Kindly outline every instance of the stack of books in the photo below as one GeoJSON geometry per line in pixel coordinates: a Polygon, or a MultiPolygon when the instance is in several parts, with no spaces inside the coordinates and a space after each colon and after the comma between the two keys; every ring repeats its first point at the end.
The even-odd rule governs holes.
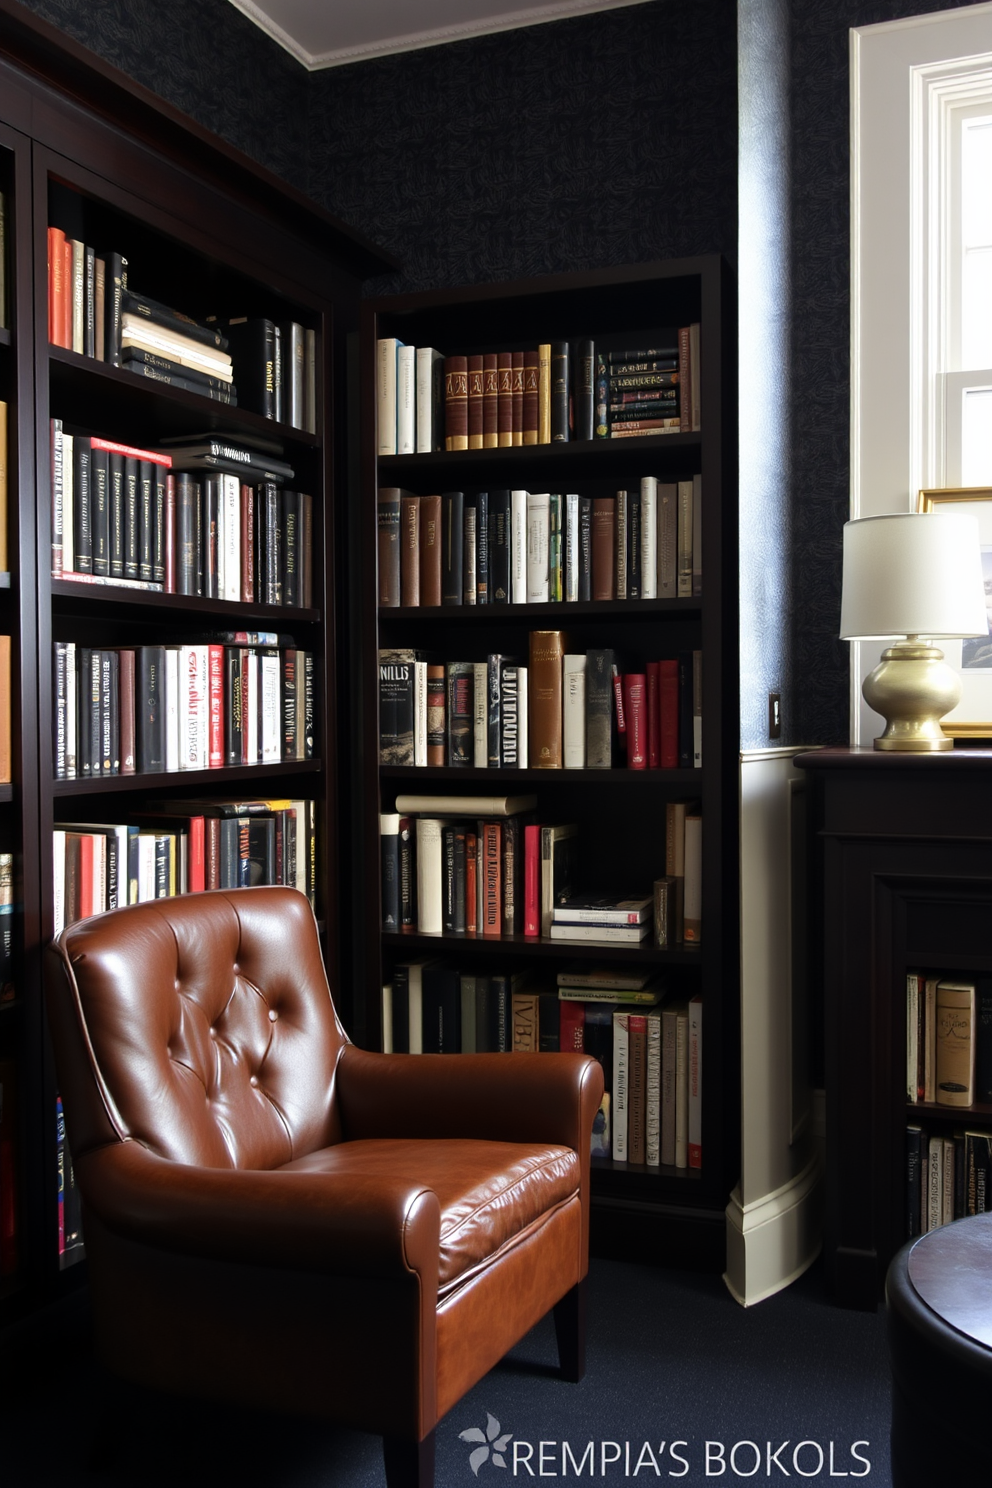
{"type": "Polygon", "coordinates": [[[131,372],[228,404],[237,404],[237,397],[227,339],[217,328],[198,322],[176,310],[148,297],[138,295],[125,288],[121,297],[120,338],[120,365],[131,372]]]}
{"type": "Polygon", "coordinates": [[[562,901],[554,903],[550,937],[555,940],[588,940],[627,944],[637,944],[648,939],[651,934],[653,922],[653,894],[625,895],[579,893],[570,895],[562,901]]]}

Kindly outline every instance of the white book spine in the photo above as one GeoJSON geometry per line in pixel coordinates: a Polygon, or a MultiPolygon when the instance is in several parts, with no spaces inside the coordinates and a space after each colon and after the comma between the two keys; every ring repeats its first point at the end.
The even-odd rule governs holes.
{"type": "Polygon", "coordinates": [[[525,765],[529,758],[529,704],[528,681],[528,668],[521,665],[518,669],[518,757],[525,765]]]}
{"type": "Polygon", "coordinates": [[[278,653],[263,653],[260,659],[261,721],[261,757],[263,763],[279,763],[281,758],[280,661],[278,653]]]}
{"type": "Polygon", "coordinates": [[[689,1089],[688,1066],[688,1015],[685,1009],[680,1009],[677,1014],[676,1027],[676,1088],[675,1111],[675,1167],[680,1168],[688,1167],[688,1101],[689,1089]]]}
{"type": "Polygon", "coordinates": [[[379,455],[396,454],[396,421],[397,357],[398,342],[393,338],[380,338],[377,343],[377,435],[379,455]]]}
{"type": "Polygon", "coordinates": [[[235,474],[225,472],[222,476],[223,566],[221,593],[226,600],[239,602],[241,598],[241,522],[240,477],[235,474]]]}
{"type": "Polygon", "coordinates": [[[418,767],[427,767],[427,661],[414,661],[414,765],[418,767]]]}
{"type": "Polygon", "coordinates": [[[564,768],[580,769],[585,767],[586,757],[585,679],[586,663],[586,654],[566,655],[563,659],[563,762],[564,768]]]}
{"type": "Polygon", "coordinates": [[[179,741],[179,769],[201,769],[207,767],[206,755],[201,753],[200,714],[205,711],[207,704],[206,691],[200,676],[198,652],[201,648],[194,645],[182,646],[179,656],[178,685],[179,741]]]}
{"type": "Polygon", "coordinates": [[[527,603],[549,603],[549,541],[550,493],[527,494],[527,603]]]}
{"type": "Polygon", "coordinates": [[[66,684],[65,779],[77,779],[77,737],[76,698],[77,694],[76,657],[76,643],[66,642],[66,684]]]}
{"type": "Polygon", "coordinates": [[[524,490],[511,490],[511,542],[510,561],[511,583],[511,603],[520,604],[527,602],[527,509],[528,493],[524,490]]]}
{"type": "Polygon", "coordinates": [[[565,522],[564,545],[565,556],[563,593],[566,602],[577,602],[578,598],[580,558],[579,533],[579,493],[566,493],[565,498],[565,507],[564,518],[565,522]]]}
{"type": "Polygon", "coordinates": [[[488,767],[488,667],[486,662],[473,663],[473,767],[483,769],[488,767]]]}
{"type": "Polygon", "coordinates": [[[256,651],[252,649],[247,654],[245,672],[246,683],[243,710],[245,733],[245,757],[247,763],[256,763],[259,759],[259,742],[258,719],[259,715],[258,694],[259,657],[256,651]]]}
{"type": "Polygon", "coordinates": [[[418,818],[416,826],[417,918],[418,934],[441,934],[443,927],[442,885],[443,881],[442,820],[435,818],[418,818]]]}
{"type": "Polygon", "coordinates": [[[433,427],[435,364],[442,359],[442,354],[434,348],[422,347],[416,349],[416,453],[433,453],[436,432],[433,427]]]}
{"type": "Polygon", "coordinates": [[[85,352],[84,328],[85,324],[85,244],[79,240],[71,240],[72,288],[72,350],[80,354],[85,352]]]}
{"type": "Polygon", "coordinates": [[[58,935],[65,926],[65,846],[66,832],[57,828],[53,833],[53,934],[58,935]]]}
{"type": "Polygon", "coordinates": [[[156,898],[156,841],[154,832],[139,832],[138,843],[138,903],[148,902],[156,898]]]}
{"type": "Polygon", "coordinates": [[[179,648],[168,646],[165,650],[165,767],[168,772],[180,769],[179,675],[179,665],[180,653],[179,648]]]}
{"type": "Polygon", "coordinates": [[[74,572],[74,436],[62,434],[62,513],[63,535],[63,572],[74,572]]]}
{"type": "Polygon", "coordinates": [[[105,911],[107,907],[107,867],[106,863],[107,851],[107,840],[104,834],[93,834],[93,899],[94,913],[100,913],[105,911]]]}
{"type": "Polygon", "coordinates": [[[397,454],[413,453],[415,449],[416,393],[416,348],[411,346],[401,346],[397,354],[396,429],[397,454]]]}
{"type": "Polygon", "coordinates": [[[382,991],[382,1053],[393,1053],[393,1007],[392,996],[393,988],[392,983],[383,984],[382,991]]]}
{"type": "Polygon", "coordinates": [[[117,896],[116,907],[123,907],[128,905],[130,901],[129,893],[128,854],[129,831],[127,825],[118,825],[115,830],[117,846],[117,896]]]}
{"type": "Polygon", "coordinates": [[[626,1161],[628,1156],[628,1090],[629,1054],[628,1013],[616,1012],[613,1019],[614,1047],[613,1052],[612,1127],[613,1158],[618,1161],[626,1161]]]}
{"type": "Polygon", "coordinates": [[[702,1167],[702,1107],[703,1007],[702,998],[697,995],[690,999],[688,1010],[688,1109],[687,1129],[688,1167],[698,1169],[702,1167]]]}
{"type": "Polygon", "coordinates": [[[645,1106],[646,1128],[646,1165],[658,1166],[660,1161],[661,1083],[661,1016],[658,1010],[646,1014],[646,1101],[645,1106]]]}
{"type": "Polygon", "coordinates": [[[657,528],[658,523],[657,506],[657,493],[658,483],[656,477],[646,476],[641,478],[641,598],[654,599],[658,597],[657,528]]]}

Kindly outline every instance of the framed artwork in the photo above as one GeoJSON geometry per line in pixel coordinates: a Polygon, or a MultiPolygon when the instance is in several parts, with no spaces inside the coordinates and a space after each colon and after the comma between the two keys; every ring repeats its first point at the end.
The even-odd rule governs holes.
{"type": "MultiPolygon", "coordinates": [[[[945,658],[961,675],[962,695],[959,705],[940,721],[945,734],[964,739],[992,738],[992,634],[985,637],[940,642],[945,658]]],[[[992,632],[992,488],[969,487],[923,490],[919,493],[918,510],[922,512],[961,512],[978,518],[987,612],[992,632]]]]}

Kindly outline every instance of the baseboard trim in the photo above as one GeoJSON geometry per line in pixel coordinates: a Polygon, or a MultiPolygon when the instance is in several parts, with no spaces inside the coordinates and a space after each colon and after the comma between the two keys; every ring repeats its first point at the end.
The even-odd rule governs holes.
{"type": "Polygon", "coordinates": [[[747,1206],[741,1203],[739,1187],[734,1190],[725,1213],[727,1266],[723,1279],[733,1297],[743,1306],[754,1305],[788,1286],[811,1265],[821,1251],[822,1164],[815,1154],[803,1170],[785,1185],[747,1206]]]}

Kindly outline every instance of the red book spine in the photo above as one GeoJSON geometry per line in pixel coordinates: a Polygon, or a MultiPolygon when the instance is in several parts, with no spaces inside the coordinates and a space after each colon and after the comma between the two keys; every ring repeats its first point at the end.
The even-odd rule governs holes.
{"type": "Polygon", "coordinates": [[[164,530],[164,593],[176,593],[176,500],[175,477],[170,471],[166,478],[164,514],[163,522],[164,530]]]}
{"type": "Polygon", "coordinates": [[[660,726],[659,703],[659,662],[648,662],[647,667],[647,731],[648,767],[653,769],[660,767],[660,726]]]}
{"type": "MultiPolygon", "coordinates": [[[[461,354],[444,358],[445,384],[445,449],[450,450],[468,449],[468,381],[467,358],[461,354]]],[[[418,602],[404,599],[403,604],[418,602]]]]}
{"type": "Polygon", "coordinates": [[[483,935],[489,937],[500,937],[502,928],[502,874],[501,851],[501,828],[499,822],[485,822],[483,826],[482,840],[483,844],[483,935]]]}
{"type": "MultiPolygon", "coordinates": [[[[513,391],[514,387],[513,352],[499,352],[497,358],[497,438],[499,447],[510,447],[513,443],[513,391]]],[[[522,414],[522,376],[521,377],[521,416],[522,414]]],[[[522,374],[522,354],[519,368],[522,374]]]]}
{"type": "Polygon", "coordinates": [[[677,660],[663,660],[658,663],[659,673],[659,729],[660,765],[662,769],[674,769],[678,767],[678,696],[679,684],[677,660]]]}
{"type": "Polygon", "coordinates": [[[82,834],[80,838],[80,918],[87,918],[98,911],[94,901],[95,887],[95,879],[94,862],[96,842],[93,834],[82,834]]]}
{"type": "Polygon", "coordinates": [[[647,680],[645,674],[626,674],[623,679],[624,706],[627,742],[627,767],[633,769],[646,769],[648,756],[647,731],[647,680]]]}
{"type": "Polygon", "coordinates": [[[466,932],[473,935],[477,932],[477,867],[478,839],[475,833],[466,832],[465,914],[466,932]]]}
{"type": "Polygon", "coordinates": [[[524,351],[511,352],[512,365],[511,420],[511,446],[519,446],[523,444],[524,365],[524,351]]]}
{"type": "Polygon", "coordinates": [[[209,753],[208,762],[210,768],[218,768],[224,765],[224,720],[223,697],[224,669],[224,646],[212,643],[208,648],[209,724],[209,753]]]}
{"type": "Polygon", "coordinates": [[[188,872],[187,879],[189,892],[200,892],[206,889],[205,840],[205,820],[203,816],[194,816],[189,819],[188,846],[188,872]]]}
{"type": "Polygon", "coordinates": [[[170,455],[129,446],[91,436],[91,447],[95,450],[101,450],[144,461],[155,463],[170,469],[173,462],[170,455]]]}
{"type": "Polygon", "coordinates": [[[483,448],[498,448],[501,411],[500,406],[500,380],[497,353],[486,353],[483,357],[483,448]]]}
{"type": "Polygon", "coordinates": [[[540,891],[541,869],[541,825],[525,825],[524,901],[524,935],[529,936],[539,936],[541,929],[540,891]]]}
{"type": "Polygon", "coordinates": [[[469,449],[480,449],[484,447],[484,360],[482,354],[474,354],[467,357],[467,387],[468,401],[467,424],[469,449]]]}
{"type": "Polygon", "coordinates": [[[241,599],[243,603],[253,603],[255,598],[254,510],[254,488],[250,485],[242,483],[241,490],[241,599]]]}
{"type": "Polygon", "coordinates": [[[49,341],[56,345],[63,345],[65,287],[64,234],[59,228],[49,226],[47,231],[48,243],[48,291],[49,341]]]}
{"type": "Polygon", "coordinates": [[[560,1052],[584,1052],[584,1028],[585,1006],[582,1002],[563,1000],[559,1004],[560,1052]]]}

